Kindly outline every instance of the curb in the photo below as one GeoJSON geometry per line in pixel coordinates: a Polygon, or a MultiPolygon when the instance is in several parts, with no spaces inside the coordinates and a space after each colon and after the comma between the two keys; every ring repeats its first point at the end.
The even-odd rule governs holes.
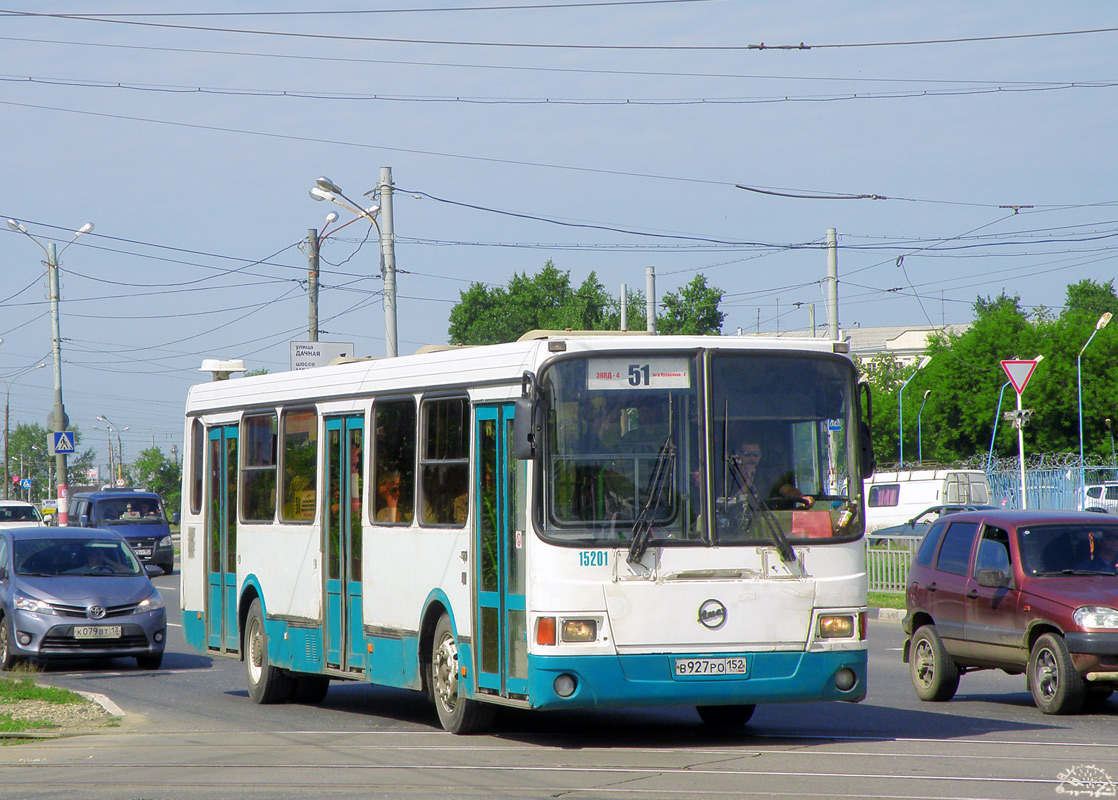
{"type": "Polygon", "coordinates": [[[110,699],[106,695],[83,691],[76,691],[76,693],[95,703],[105,710],[109,715],[115,718],[124,718],[125,712],[110,699]]]}
{"type": "Polygon", "coordinates": [[[871,607],[868,611],[868,617],[873,620],[893,622],[901,622],[906,614],[905,610],[890,608],[881,608],[871,607]]]}

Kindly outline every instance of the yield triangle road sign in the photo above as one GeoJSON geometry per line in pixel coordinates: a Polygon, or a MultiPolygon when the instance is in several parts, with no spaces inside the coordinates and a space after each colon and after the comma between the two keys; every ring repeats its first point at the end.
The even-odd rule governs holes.
{"type": "Polygon", "coordinates": [[[1022,394],[1036,367],[1039,362],[1035,360],[1004,360],[1000,362],[1002,367],[1006,373],[1018,394],[1022,394]]]}

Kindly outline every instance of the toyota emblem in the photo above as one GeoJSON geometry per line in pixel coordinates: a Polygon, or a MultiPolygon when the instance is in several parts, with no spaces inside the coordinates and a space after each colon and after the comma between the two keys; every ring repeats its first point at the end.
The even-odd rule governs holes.
{"type": "Polygon", "coordinates": [[[698,611],[698,621],[705,627],[711,630],[716,630],[722,627],[725,623],[727,615],[727,611],[725,605],[721,602],[715,599],[708,599],[701,604],[698,611]]]}
{"type": "Polygon", "coordinates": [[[102,606],[90,606],[87,610],[87,616],[91,619],[99,620],[105,617],[106,613],[106,609],[102,606]]]}

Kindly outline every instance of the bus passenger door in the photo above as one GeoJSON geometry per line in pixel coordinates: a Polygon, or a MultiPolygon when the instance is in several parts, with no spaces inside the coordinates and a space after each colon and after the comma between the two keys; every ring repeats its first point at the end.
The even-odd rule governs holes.
{"type": "Polygon", "coordinates": [[[327,485],[324,500],[327,504],[324,515],[325,609],[325,645],[327,666],[337,669],[360,672],[365,668],[365,652],[362,605],[362,544],[363,416],[353,415],[326,419],[326,475],[327,485]]]}
{"type": "Polygon", "coordinates": [[[236,653],[239,649],[237,617],[236,551],[237,511],[238,431],[236,425],[209,428],[209,512],[207,516],[207,564],[208,584],[206,618],[207,622],[207,646],[211,649],[236,653]]]}
{"type": "Polygon", "coordinates": [[[476,633],[478,686],[504,696],[527,694],[527,632],[525,594],[526,534],[524,503],[525,465],[512,456],[512,429],[514,409],[512,405],[478,406],[476,412],[476,469],[473,477],[476,501],[474,524],[477,597],[476,633]]]}

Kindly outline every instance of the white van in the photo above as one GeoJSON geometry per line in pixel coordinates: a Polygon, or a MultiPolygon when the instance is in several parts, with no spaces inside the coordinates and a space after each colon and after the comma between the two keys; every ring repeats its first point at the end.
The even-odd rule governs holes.
{"type": "Polygon", "coordinates": [[[940,505],[986,505],[990,503],[990,488],[984,471],[941,468],[887,472],[875,472],[865,483],[866,515],[866,533],[892,525],[903,524],[930,507],[940,505]]]}

